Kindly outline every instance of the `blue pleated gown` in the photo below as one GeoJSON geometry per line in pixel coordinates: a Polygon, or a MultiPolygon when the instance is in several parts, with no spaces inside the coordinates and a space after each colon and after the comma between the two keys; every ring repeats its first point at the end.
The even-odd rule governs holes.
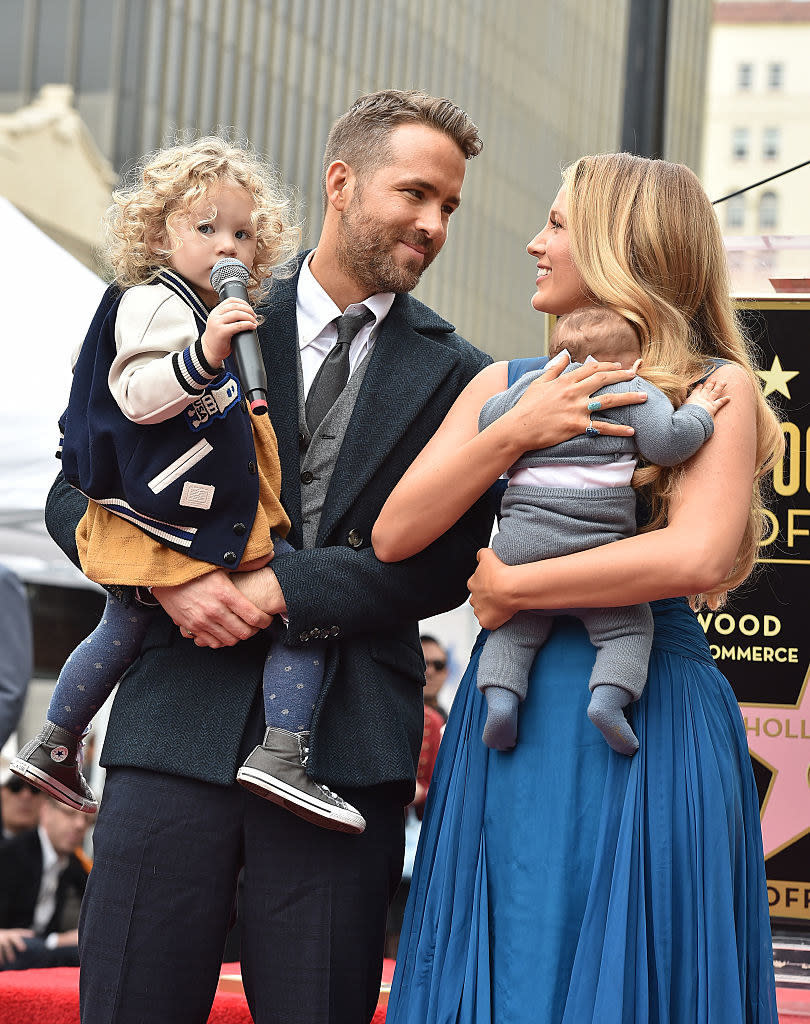
{"type": "Polygon", "coordinates": [[[450,714],[433,778],[402,932],[387,1024],[771,1024],[777,1023],[770,931],[757,796],[740,712],[729,684],[713,663],[702,629],[684,599],[654,602],[655,638],[646,689],[629,714],[641,747],[632,759],[613,753],[587,717],[588,680],[595,653],[580,622],[562,616],[534,663],[527,700],[521,705],[518,746],[508,753],[489,751],[481,740],[487,707],[475,684],[480,638],[450,714]]]}

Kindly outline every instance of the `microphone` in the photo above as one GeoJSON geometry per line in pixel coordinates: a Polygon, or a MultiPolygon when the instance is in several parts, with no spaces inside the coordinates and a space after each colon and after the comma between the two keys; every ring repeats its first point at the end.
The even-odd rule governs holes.
{"type": "MultiPolygon", "coordinates": [[[[231,344],[237,367],[238,376],[251,410],[255,415],[268,414],[267,395],[267,378],[256,332],[251,330],[239,332],[233,336],[231,344]]],[[[234,258],[222,258],[214,266],[210,275],[211,284],[221,300],[232,297],[249,302],[246,285],[249,278],[249,271],[242,262],[234,258]]]]}

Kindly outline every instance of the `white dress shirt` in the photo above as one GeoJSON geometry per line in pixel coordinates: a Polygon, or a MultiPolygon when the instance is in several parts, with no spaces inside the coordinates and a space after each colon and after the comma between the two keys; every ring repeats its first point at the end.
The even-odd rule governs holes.
{"type": "Polygon", "coordinates": [[[69,859],[65,856],[59,856],[52,845],[44,828],[40,825],[38,831],[42,853],[42,874],[38,896],[33,919],[33,930],[40,934],[52,918],[56,908],[56,896],[61,874],[67,866],[69,859]]]}
{"type": "Polygon", "coordinates": [[[296,311],[304,390],[305,397],[323,361],[337,340],[337,329],[333,321],[345,312],[350,315],[368,310],[373,314],[374,320],[363,326],[349,345],[350,375],[373,348],[381,326],[393,303],[395,296],[393,292],[380,293],[370,296],[361,303],[349,305],[344,312],[338,307],[315,278],[309,266],[312,253],[303,261],[297,287],[296,311]]]}

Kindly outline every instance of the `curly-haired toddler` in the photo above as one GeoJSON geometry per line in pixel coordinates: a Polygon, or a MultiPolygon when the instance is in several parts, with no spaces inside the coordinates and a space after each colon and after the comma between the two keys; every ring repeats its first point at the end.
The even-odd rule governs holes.
{"type": "MultiPolygon", "coordinates": [[[[290,201],[271,168],[249,150],[212,136],[157,152],[143,161],[131,186],[116,193],[107,218],[108,255],[116,277],[101,302],[77,358],[68,408],[62,420],[64,477],[91,499],[75,536],[82,568],[89,578],[108,587],[127,585],[143,589],[179,585],[217,569],[250,571],[291,550],[284,540],[290,524],[280,500],[281,475],[277,443],[269,417],[252,415],[230,366],[233,335],[257,329],[258,317],[249,303],[232,297],[220,302],[209,275],[220,258],[238,259],[249,270],[248,297],[257,303],[273,272],[295,253],[300,232],[292,221],[290,201]]],[[[90,812],[98,807],[79,765],[81,741],[90,721],[141,648],[155,609],[140,600],[125,604],[110,596],[98,628],[71,654],[58,679],[43,730],[17,756],[11,769],[68,805],[90,812]]],[[[269,742],[278,731],[296,734],[305,750],[311,714],[323,677],[322,657],[274,641],[265,664],[264,687],[267,733],[236,775],[245,787],[326,828],[360,833],[366,825],[359,811],[307,776],[304,757],[289,759],[273,753],[290,745],[269,742]]],[[[200,715],[217,714],[216,709],[205,707],[200,715]]]]}

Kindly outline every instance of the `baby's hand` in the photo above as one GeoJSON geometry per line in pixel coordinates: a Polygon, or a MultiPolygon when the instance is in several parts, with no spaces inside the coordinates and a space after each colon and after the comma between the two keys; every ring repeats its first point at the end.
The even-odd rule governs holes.
{"type": "Polygon", "coordinates": [[[720,409],[730,401],[730,396],[725,395],[726,383],[709,378],[708,380],[695,386],[684,404],[696,404],[701,406],[714,418],[720,409]]]}
{"type": "Polygon", "coordinates": [[[231,351],[231,342],[234,335],[243,331],[256,330],[258,324],[255,312],[247,302],[234,298],[228,298],[215,307],[209,314],[206,329],[201,339],[204,356],[212,367],[219,367],[231,351]]]}

